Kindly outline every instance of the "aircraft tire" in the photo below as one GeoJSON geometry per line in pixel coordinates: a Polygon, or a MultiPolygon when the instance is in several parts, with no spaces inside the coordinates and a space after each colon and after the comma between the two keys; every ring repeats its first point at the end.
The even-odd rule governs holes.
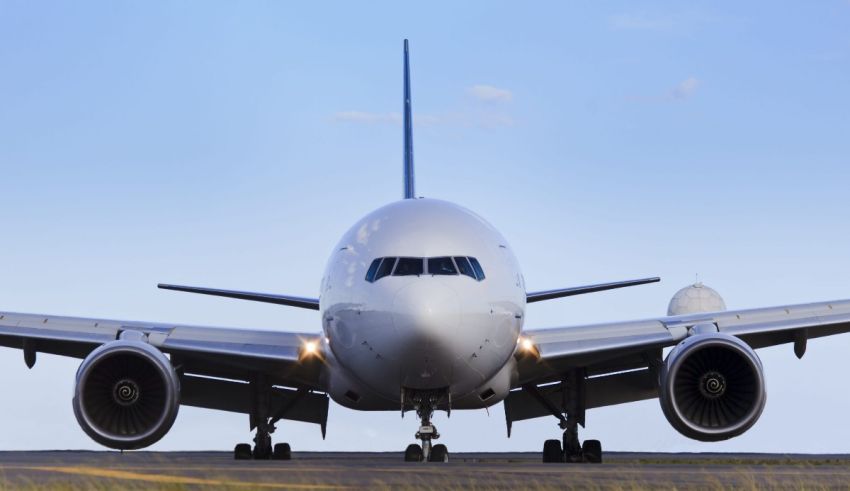
{"type": "Polygon", "coordinates": [[[253,456],[250,444],[240,443],[235,446],[234,451],[234,460],[252,460],[253,456]]]}
{"type": "Polygon", "coordinates": [[[543,463],[551,463],[562,462],[564,461],[562,448],[561,447],[561,440],[551,439],[544,442],[543,453],[543,463]]]}
{"type": "Polygon", "coordinates": [[[421,462],[423,459],[423,452],[421,446],[417,444],[410,444],[405,451],[404,458],[405,462],[421,462]]]}
{"type": "Polygon", "coordinates": [[[449,453],[446,446],[443,444],[438,444],[433,447],[429,456],[429,462],[449,462],[449,453]]]}
{"type": "Polygon", "coordinates": [[[582,453],[584,461],[590,463],[602,463],[602,451],[601,442],[598,440],[585,440],[582,446],[582,453]]]}
{"type": "Polygon", "coordinates": [[[291,460],[291,446],[287,443],[279,443],[274,445],[272,456],[272,460],[291,460]]]}

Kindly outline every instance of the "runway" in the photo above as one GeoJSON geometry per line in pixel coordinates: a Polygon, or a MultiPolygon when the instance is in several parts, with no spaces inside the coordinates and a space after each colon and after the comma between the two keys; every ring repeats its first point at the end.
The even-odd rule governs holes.
{"type": "Polygon", "coordinates": [[[208,488],[231,489],[498,489],[561,489],[568,487],[599,489],[628,489],[667,488],[688,489],[763,488],[845,488],[850,486],[850,455],[707,454],[606,453],[604,464],[542,464],[538,453],[473,453],[453,454],[449,464],[403,463],[401,453],[294,453],[292,461],[234,461],[229,452],[107,452],[48,451],[44,452],[0,452],[0,489],[191,489],[208,488]]]}

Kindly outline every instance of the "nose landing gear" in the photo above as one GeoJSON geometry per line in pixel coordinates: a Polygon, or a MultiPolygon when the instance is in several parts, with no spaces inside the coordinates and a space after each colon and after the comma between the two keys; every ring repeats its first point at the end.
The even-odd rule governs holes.
{"type": "Polygon", "coordinates": [[[441,397],[441,392],[415,393],[412,398],[414,407],[421,422],[419,429],[415,434],[415,438],[421,441],[421,445],[417,444],[410,444],[405,451],[404,458],[406,462],[448,462],[449,454],[446,446],[442,444],[432,445],[432,440],[437,440],[440,436],[435,425],[431,421],[434,410],[441,397]]]}

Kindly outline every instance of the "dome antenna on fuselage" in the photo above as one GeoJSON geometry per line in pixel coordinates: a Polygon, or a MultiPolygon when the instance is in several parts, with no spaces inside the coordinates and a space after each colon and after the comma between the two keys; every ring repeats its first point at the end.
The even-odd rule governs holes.
{"type": "Polygon", "coordinates": [[[404,140],[404,199],[415,199],[415,184],[413,155],[412,124],[411,94],[410,85],[409,54],[408,41],[406,38],[404,41],[404,106],[403,110],[404,140]]]}

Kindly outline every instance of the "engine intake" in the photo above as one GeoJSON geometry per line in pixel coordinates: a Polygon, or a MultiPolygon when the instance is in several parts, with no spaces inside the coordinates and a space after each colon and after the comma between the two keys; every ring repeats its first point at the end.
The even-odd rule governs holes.
{"type": "Polygon", "coordinates": [[[762,365],[756,353],[745,343],[736,337],[719,333],[694,335],[684,340],[671,351],[664,364],[660,379],[660,400],[663,412],[672,426],[684,436],[701,441],[720,441],[740,435],[749,429],[760,417],[766,401],[765,386],[762,365]]]}
{"type": "Polygon", "coordinates": [[[73,406],[76,418],[83,430],[95,441],[109,448],[127,450],[143,448],[157,442],[169,431],[175,420],[179,409],[180,389],[179,380],[169,360],[158,350],[145,342],[118,340],[103,345],[93,351],[78,368],[73,406]]]}

